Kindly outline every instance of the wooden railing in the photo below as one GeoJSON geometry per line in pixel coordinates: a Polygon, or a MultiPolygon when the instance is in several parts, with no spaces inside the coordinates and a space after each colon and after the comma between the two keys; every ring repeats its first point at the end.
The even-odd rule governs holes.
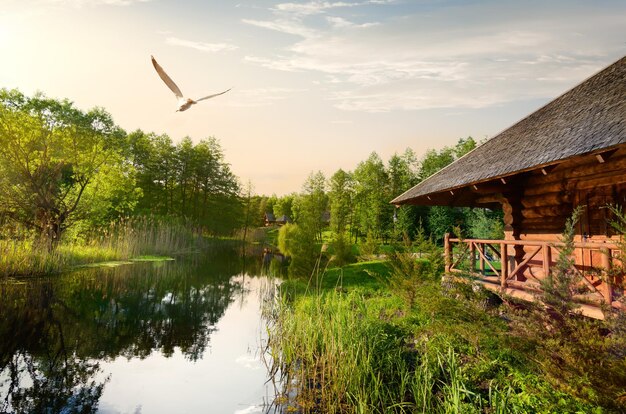
{"type": "MultiPolygon", "coordinates": [[[[499,286],[500,290],[518,290],[530,293],[540,290],[540,281],[552,272],[564,244],[559,242],[510,240],[463,239],[452,238],[447,233],[444,239],[446,273],[463,272],[471,274],[492,287],[499,286]]],[[[615,297],[624,293],[615,291],[608,272],[619,252],[619,247],[615,243],[579,242],[574,244],[574,264],[570,269],[579,274],[586,294],[581,294],[580,300],[597,307],[602,303],[618,306],[614,301],[615,297]]]]}

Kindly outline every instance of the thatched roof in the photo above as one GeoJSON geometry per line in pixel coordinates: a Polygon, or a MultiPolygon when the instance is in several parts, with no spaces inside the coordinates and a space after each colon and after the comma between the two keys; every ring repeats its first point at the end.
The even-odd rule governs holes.
{"type": "Polygon", "coordinates": [[[431,195],[494,180],[557,163],[572,157],[612,148],[626,143],[626,56],[619,60],[489,140],[475,149],[393,200],[392,204],[436,204],[425,200],[431,195]]]}

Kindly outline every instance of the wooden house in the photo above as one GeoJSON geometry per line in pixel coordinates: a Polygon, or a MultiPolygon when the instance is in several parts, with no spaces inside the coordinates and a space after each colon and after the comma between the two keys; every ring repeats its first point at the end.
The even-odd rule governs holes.
{"type": "Polygon", "coordinates": [[[470,271],[478,275],[486,286],[517,296],[531,298],[529,292],[538,289],[538,282],[553,269],[559,250],[559,236],[563,231],[566,220],[578,205],[584,209],[577,226],[575,259],[576,271],[583,275],[588,292],[579,299],[587,304],[583,310],[592,316],[600,316],[597,306],[602,302],[619,307],[617,299],[624,295],[595,270],[609,268],[617,254],[616,236],[609,225],[610,211],[604,207],[608,204],[617,204],[626,207],[626,56],[547,104],[393,200],[393,204],[435,205],[501,208],[504,214],[505,240],[462,240],[446,238],[446,271],[455,271],[460,259],[452,254],[454,244],[463,244],[470,261],[470,271]],[[491,262],[492,256],[500,262],[497,266],[491,262]]]}
{"type": "Polygon", "coordinates": [[[264,222],[266,227],[274,225],[276,222],[276,220],[274,214],[266,212],[264,216],[264,222]]]}
{"type": "Polygon", "coordinates": [[[276,224],[280,225],[278,226],[284,225],[288,223],[291,223],[292,221],[289,216],[285,215],[282,215],[276,219],[276,224]]]}

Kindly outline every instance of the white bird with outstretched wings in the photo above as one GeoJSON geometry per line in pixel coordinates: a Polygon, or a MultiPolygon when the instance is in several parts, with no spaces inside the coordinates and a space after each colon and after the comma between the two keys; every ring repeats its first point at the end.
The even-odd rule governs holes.
{"type": "Polygon", "coordinates": [[[178,107],[176,111],[180,112],[184,111],[188,109],[193,105],[201,101],[209,99],[223,94],[231,90],[231,88],[222,92],[210,95],[194,100],[189,98],[185,98],[182,93],[180,89],[163,69],[157,62],[153,56],[151,56],[152,63],[155,69],[159,76],[164,82],[168,87],[175,95],[178,100],[178,107]]]}

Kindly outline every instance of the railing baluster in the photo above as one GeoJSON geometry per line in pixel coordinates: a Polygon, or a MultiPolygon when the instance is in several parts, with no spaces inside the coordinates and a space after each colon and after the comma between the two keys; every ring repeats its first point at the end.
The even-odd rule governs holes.
{"type": "Polygon", "coordinates": [[[485,253],[486,251],[484,242],[479,244],[479,249],[482,254],[480,254],[480,262],[479,260],[480,271],[481,275],[485,276],[485,258],[484,260],[485,253]]]}
{"type": "Polygon", "coordinates": [[[503,242],[500,243],[501,253],[501,270],[500,281],[502,289],[507,287],[508,269],[508,261],[507,244],[503,242]]]}
{"type": "Polygon", "coordinates": [[[612,284],[610,278],[610,273],[612,253],[610,249],[601,249],[601,265],[604,278],[601,290],[601,293],[606,303],[612,304],[612,289],[613,291],[612,284]]]}
{"type": "Polygon", "coordinates": [[[551,249],[549,244],[546,242],[543,246],[543,263],[544,277],[548,277],[550,272],[551,258],[551,249]]]}
{"type": "Polygon", "coordinates": [[[445,233],[444,237],[445,267],[445,271],[446,273],[450,273],[452,264],[452,253],[451,248],[450,235],[449,233],[445,233]]]}
{"type": "Polygon", "coordinates": [[[476,257],[475,258],[476,250],[476,245],[471,240],[467,243],[469,243],[470,255],[470,272],[472,273],[474,272],[476,267],[475,265],[476,257]]]}

